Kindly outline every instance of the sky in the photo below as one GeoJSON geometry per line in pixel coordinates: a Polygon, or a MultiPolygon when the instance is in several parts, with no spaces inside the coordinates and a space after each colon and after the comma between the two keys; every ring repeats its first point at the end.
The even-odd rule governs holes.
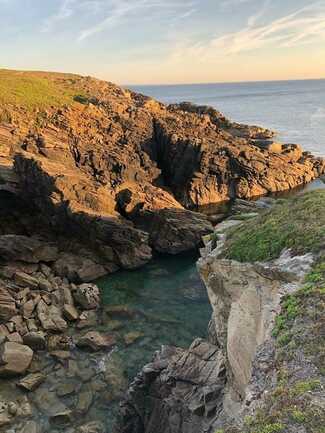
{"type": "Polygon", "coordinates": [[[94,76],[121,84],[165,84],[293,79],[325,78],[325,0],[130,0],[0,0],[0,68],[70,72],[94,76]]]}

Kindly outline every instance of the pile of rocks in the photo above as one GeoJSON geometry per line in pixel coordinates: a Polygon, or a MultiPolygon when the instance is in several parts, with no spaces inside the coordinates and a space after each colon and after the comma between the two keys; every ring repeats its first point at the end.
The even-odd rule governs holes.
{"type": "MultiPolygon", "coordinates": [[[[13,425],[18,433],[37,433],[41,431],[39,422],[35,422],[34,414],[40,412],[53,424],[70,424],[77,413],[87,413],[98,391],[99,373],[104,377],[100,379],[100,390],[104,390],[109,386],[111,391],[108,398],[114,399],[122,387],[123,373],[116,369],[116,374],[107,373],[108,366],[98,372],[95,367],[91,367],[87,358],[94,356],[88,354],[85,360],[75,360],[74,347],[93,353],[111,351],[116,342],[113,334],[102,334],[92,329],[99,323],[101,317],[99,288],[95,284],[89,283],[76,284],[66,277],[58,275],[64,264],[69,271],[74,281],[76,273],[71,271],[68,260],[59,267],[60,254],[56,246],[31,237],[11,235],[0,236],[0,252],[2,263],[0,270],[0,429],[13,425]],[[73,396],[75,409],[73,410],[59,399],[68,396],[73,396]],[[2,395],[2,389],[16,384],[17,394],[10,388],[9,399],[2,395]],[[90,379],[95,381],[93,386],[85,385],[90,379]],[[18,394],[19,389],[32,396],[18,394]]],[[[71,433],[105,432],[104,425],[90,421],[71,433]]],[[[92,359],[93,365],[97,363],[98,359],[92,359]]]]}

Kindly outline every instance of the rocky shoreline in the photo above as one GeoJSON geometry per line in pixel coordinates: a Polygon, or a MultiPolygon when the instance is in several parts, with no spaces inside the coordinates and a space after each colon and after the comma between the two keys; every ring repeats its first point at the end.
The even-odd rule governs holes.
{"type": "MultiPolygon", "coordinates": [[[[231,231],[245,225],[245,221],[256,220],[261,209],[270,205],[269,201],[253,208],[251,203],[239,202],[237,208],[240,212],[237,218],[232,217],[216,226],[214,236],[206,238],[206,245],[198,262],[198,270],[206,286],[213,311],[207,340],[198,339],[187,349],[165,346],[155,354],[150,364],[146,364],[132,383],[122,404],[117,431],[121,433],[183,433],[206,432],[230,433],[257,432],[317,432],[324,419],[318,410],[324,405],[324,376],[322,372],[322,361],[315,358],[305,346],[312,341],[314,352],[321,350],[319,327],[323,329],[321,317],[324,305],[324,295],[321,288],[325,280],[323,247],[316,252],[308,252],[300,255],[286,248],[277,259],[264,262],[240,262],[225,258],[227,251],[226,241],[231,231]],[[290,412],[302,414],[300,407],[305,407],[307,415],[301,415],[301,421],[290,416],[290,412]],[[290,397],[291,387],[303,390],[294,397],[290,397]],[[314,302],[319,303],[318,315],[310,310],[314,302]],[[282,374],[286,376],[288,389],[284,389],[282,374]],[[304,316],[303,308],[309,308],[309,316],[304,316]],[[309,397],[304,394],[314,390],[309,397]],[[284,320],[289,322],[290,326],[284,325],[284,320]],[[277,413],[272,409],[277,404],[277,413]]],[[[324,202],[318,212],[319,218],[324,209],[324,202]]],[[[325,194],[316,192],[319,196],[320,204],[325,194]]]]}
{"type": "MultiPolygon", "coordinates": [[[[54,100],[46,106],[32,104],[27,99],[20,104],[4,101],[0,108],[0,190],[9,194],[15,194],[33,209],[34,217],[30,223],[29,231],[47,241],[57,242],[60,251],[70,256],[63,256],[62,262],[69,262],[69,271],[83,274],[85,267],[92,270],[86,280],[121,269],[133,269],[147,263],[155,252],[174,254],[200,247],[202,236],[212,232],[212,225],[203,214],[192,212],[198,206],[221,202],[238,197],[244,199],[275,192],[284,191],[309,182],[325,173],[325,161],[303,151],[299,145],[279,143],[273,140],[274,132],[260,127],[244,125],[229,121],[218,111],[210,107],[197,107],[188,103],[166,106],[152,99],[100,80],[75,75],[10,71],[12,85],[21,85],[20,80],[46,80],[56,91],[71,94],[71,101],[60,104],[54,100]],[[86,263],[80,263],[82,258],[88,259],[86,263]]],[[[15,232],[9,231],[3,234],[21,234],[22,228],[18,227],[15,232]]],[[[15,92],[14,87],[7,92],[15,92]]]]}
{"type": "MultiPolygon", "coordinates": [[[[256,330],[244,328],[250,355],[264,340],[280,302],[279,296],[272,297],[274,290],[278,293],[284,283],[292,282],[279,263],[266,263],[260,267],[222,262],[214,255],[219,251],[221,232],[216,232],[209,217],[195,211],[197,206],[237,199],[237,207],[253,218],[260,210],[242,200],[303,185],[325,173],[325,161],[302,150],[299,145],[279,143],[273,140],[274,132],[258,127],[233,123],[211,107],[197,107],[187,103],[166,106],[144,96],[92,78],[60,74],[30,73],[13,73],[13,78],[42,76],[61,91],[69,90],[74,95],[69,103],[40,106],[3,103],[0,110],[0,431],[12,433],[41,433],[43,428],[74,433],[103,433],[106,428],[91,411],[95,401],[115,402],[121,399],[126,383],[115,348],[114,319],[109,319],[112,332],[96,331],[102,317],[99,288],[91,282],[120,269],[136,269],[151,260],[153,254],[177,254],[203,247],[202,237],[207,243],[199,266],[215,311],[208,341],[198,340],[188,349],[164,348],[134,381],[121,413],[120,431],[127,433],[185,433],[209,429],[218,420],[228,416],[226,403],[232,408],[243,399],[252,367],[250,356],[246,352],[243,372],[236,368],[236,352],[229,350],[223,334],[232,308],[240,310],[242,302],[232,290],[238,283],[249,284],[251,297],[263,303],[275,300],[256,313],[256,330]],[[216,291],[221,278],[225,288],[222,298],[216,291]],[[39,423],[39,412],[46,413],[47,425],[39,423]],[[262,283],[267,288],[266,299],[258,293],[262,283]],[[247,273],[248,282],[240,280],[243,273],[247,273]],[[253,333],[258,329],[259,339],[255,341],[253,333]],[[45,378],[50,387],[43,388],[45,378]],[[62,386],[60,379],[69,378],[62,386]],[[215,282],[211,275],[219,275],[215,282]]],[[[234,324],[234,347],[242,343],[237,340],[239,323],[234,324]]],[[[124,311],[112,311],[110,315],[129,314],[124,311]]],[[[138,337],[130,333],[125,344],[138,337]]],[[[299,266],[299,260],[291,256],[291,260],[299,266]]],[[[268,207],[268,198],[261,207],[268,207]]],[[[238,219],[229,224],[238,224],[238,219]]]]}

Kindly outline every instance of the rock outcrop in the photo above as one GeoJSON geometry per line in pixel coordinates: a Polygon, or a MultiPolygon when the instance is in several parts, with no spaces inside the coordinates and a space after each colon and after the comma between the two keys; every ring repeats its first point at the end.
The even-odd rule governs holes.
{"type": "Polygon", "coordinates": [[[0,177],[3,187],[12,192],[12,183],[16,182],[15,191],[20,190],[22,198],[40,212],[47,231],[65,239],[63,252],[93,260],[89,273],[85,270],[86,264],[71,258],[65,269],[59,258],[60,273],[74,274],[77,281],[90,281],[93,277],[122,268],[133,269],[149,261],[152,255],[152,249],[172,254],[198,247],[201,235],[213,229],[207,220],[198,214],[194,217],[187,209],[236,197],[247,198],[271,192],[282,191],[308,182],[325,172],[325,161],[313,157],[296,145],[284,145],[272,142],[273,132],[259,127],[242,125],[230,121],[212,107],[197,107],[188,103],[165,106],[152,99],[106,82],[86,77],[45,73],[18,73],[11,70],[11,85],[26,77],[37,84],[39,79],[46,80],[54,93],[62,94],[62,103],[55,98],[52,104],[29,107],[28,99],[17,105],[4,101],[0,125],[0,146],[1,150],[0,177]],[[7,174],[9,169],[13,171],[12,177],[7,174]]]}
{"type": "MultiPolygon", "coordinates": [[[[311,312],[314,304],[321,303],[317,311],[321,311],[324,305],[319,299],[325,279],[324,266],[322,259],[323,219],[323,194],[319,192],[299,199],[321,204],[316,213],[318,223],[303,227],[318,242],[320,236],[319,249],[311,253],[309,243],[304,254],[298,255],[288,249],[283,250],[278,258],[263,262],[239,262],[230,258],[226,260],[228,246],[227,239],[249,219],[261,226],[286,209],[292,208],[292,202],[265,213],[258,219],[252,209],[259,212],[271,204],[268,200],[254,205],[240,201],[233,207],[244,213],[217,226],[214,235],[205,238],[206,247],[201,250],[201,257],[198,262],[198,269],[207,289],[213,312],[208,332],[208,341],[195,341],[189,349],[163,347],[154,357],[152,363],[146,365],[132,383],[121,406],[120,417],[116,430],[120,433],[162,433],[227,432],[231,433],[265,431],[273,431],[253,428],[262,422],[259,417],[254,418],[256,409],[269,405],[263,426],[267,425],[267,420],[278,418],[272,407],[281,388],[276,388],[277,382],[285,373],[298,387],[303,379],[308,383],[323,383],[320,355],[311,354],[311,345],[318,350],[321,345],[319,331],[321,316],[311,312]],[[288,344],[295,334],[290,332],[289,324],[297,326],[307,348],[295,344],[283,350],[291,351],[286,357],[283,353],[276,355],[277,348],[288,344]],[[316,265],[315,273],[307,280],[318,285],[313,295],[313,285],[303,286],[306,277],[316,265]],[[281,369],[278,365],[284,356],[285,362],[281,369]],[[267,403],[268,392],[274,392],[267,403]],[[244,423],[250,418],[251,428],[244,423]],[[301,314],[297,325],[293,320],[301,314]],[[277,342],[274,337],[282,333],[277,342]],[[308,338],[314,342],[308,345],[308,338]],[[305,322],[308,330],[303,330],[305,322]]],[[[302,396],[299,403],[292,397],[289,384],[287,392],[278,402],[279,411],[289,425],[288,429],[278,427],[280,432],[294,432],[288,412],[296,410],[298,404],[308,405],[302,396]],[[281,403],[287,408],[281,412],[281,403]]],[[[300,204],[298,215],[293,216],[300,222],[304,206],[300,204]]],[[[315,412],[310,421],[320,423],[315,412]]],[[[324,403],[324,396],[317,395],[320,400],[324,403]]],[[[286,218],[282,223],[287,224],[286,218]]]]}

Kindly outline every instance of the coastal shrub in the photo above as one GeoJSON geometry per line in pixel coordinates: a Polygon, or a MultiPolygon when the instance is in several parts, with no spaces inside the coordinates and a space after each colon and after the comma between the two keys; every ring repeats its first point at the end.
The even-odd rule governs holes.
{"type": "MultiPolygon", "coordinates": [[[[269,210],[250,221],[229,230],[228,239],[225,246],[226,258],[237,260],[241,262],[249,262],[270,260],[279,257],[282,251],[289,248],[295,253],[300,254],[311,251],[314,252],[319,252],[325,241],[325,190],[319,190],[307,193],[301,196],[282,201],[269,210]]],[[[318,278],[316,274],[313,278],[318,278]]]]}

